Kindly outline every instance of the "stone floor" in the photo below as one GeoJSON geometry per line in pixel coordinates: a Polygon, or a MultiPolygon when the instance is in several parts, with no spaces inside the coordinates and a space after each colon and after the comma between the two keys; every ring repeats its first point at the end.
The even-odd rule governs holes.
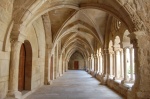
{"type": "Polygon", "coordinates": [[[40,88],[35,92],[31,95],[26,98],[27,99],[123,99],[123,97],[122,97],[107,87],[102,85],[99,85],[99,81],[98,81],[94,78],[90,77],[92,76],[87,73],[87,72],[79,70],[80,71],[75,70],[71,70],[67,72],[61,77],[60,77],[53,81],[53,84],[49,86],[47,85],[44,86],[40,88]]]}

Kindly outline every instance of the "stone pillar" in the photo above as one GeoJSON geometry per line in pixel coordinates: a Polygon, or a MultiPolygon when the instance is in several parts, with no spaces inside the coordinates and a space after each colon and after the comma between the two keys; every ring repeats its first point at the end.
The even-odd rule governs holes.
{"type": "Polygon", "coordinates": [[[137,31],[133,33],[132,33],[129,35],[131,39],[131,43],[133,44],[134,52],[135,71],[135,81],[133,86],[130,92],[128,92],[128,98],[133,99],[149,99],[150,97],[150,78],[149,80],[150,76],[150,63],[149,59],[150,55],[150,42],[149,44],[150,36],[146,33],[148,32],[142,31],[137,31]]]}
{"type": "Polygon", "coordinates": [[[94,54],[94,70],[96,74],[98,71],[98,59],[96,54],[94,54]]]}
{"type": "Polygon", "coordinates": [[[123,71],[124,66],[123,65],[123,50],[121,48],[120,53],[120,78],[122,79],[124,74],[123,71]]]}
{"type": "Polygon", "coordinates": [[[128,82],[127,73],[127,55],[126,57],[127,53],[127,50],[126,52],[127,48],[125,48],[123,49],[124,59],[124,78],[121,83],[123,84],[127,82],[128,82]]]}
{"type": "Polygon", "coordinates": [[[19,41],[16,40],[12,42],[11,50],[10,65],[10,72],[9,76],[10,74],[9,78],[8,93],[6,99],[10,99],[10,97],[14,99],[21,99],[21,92],[18,91],[18,79],[19,65],[20,51],[22,43],[19,41]]]}
{"type": "Polygon", "coordinates": [[[102,61],[101,70],[101,75],[103,75],[104,71],[104,55],[103,53],[101,57],[102,61]]]}
{"type": "Polygon", "coordinates": [[[65,69],[64,65],[65,66],[64,62],[65,64],[64,59],[64,52],[62,55],[62,73],[63,75],[65,71],[64,67],[65,69]]]}
{"type": "Polygon", "coordinates": [[[88,71],[92,70],[91,69],[91,57],[89,57],[88,60],[88,71]]]}
{"type": "Polygon", "coordinates": [[[104,57],[104,62],[103,66],[104,66],[102,78],[101,84],[106,84],[107,80],[109,76],[109,71],[110,73],[109,69],[108,65],[109,67],[109,54],[107,49],[105,49],[104,51],[104,55],[103,59],[104,57]]]}
{"type": "Polygon", "coordinates": [[[118,62],[119,50],[116,50],[115,53],[115,78],[113,79],[119,79],[119,72],[118,74],[119,68],[119,63],[121,62],[118,62]]]}
{"type": "Polygon", "coordinates": [[[134,77],[133,79],[134,73],[134,68],[132,67],[134,67],[133,54],[133,48],[130,48],[130,71],[131,77],[130,78],[130,82],[134,82],[134,77]]]}
{"type": "Polygon", "coordinates": [[[102,57],[100,52],[99,57],[99,61],[100,65],[99,66],[99,71],[101,75],[102,72],[102,57]]]}
{"type": "Polygon", "coordinates": [[[113,76],[115,76],[115,69],[116,71],[115,66],[116,65],[115,61],[116,63],[115,58],[115,52],[113,55],[113,76]]]}
{"type": "Polygon", "coordinates": [[[65,63],[66,63],[65,66],[66,64],[65,68],[66,66],[65,70],[67,73],[68,69],[68,62],[70,61],[66,60],[65,63]]]}
{"type": "Polygon", "coordinates": [[[50,60],[51,60],[50,56],[50,52],[51,50],[47,48],[46,50],[45,61],[45,77],[44,84],[46,85],[50,85],[51,81],[50,80],[50,60]]]}
{"type": "Polygon", "coordinates": [[[113,75],[113,52],[109,52],[109,58],[110,64],[109,62],[110,67],[109,71],[110,69],[110,73],[109,76],[112,77],[113,75]]]}

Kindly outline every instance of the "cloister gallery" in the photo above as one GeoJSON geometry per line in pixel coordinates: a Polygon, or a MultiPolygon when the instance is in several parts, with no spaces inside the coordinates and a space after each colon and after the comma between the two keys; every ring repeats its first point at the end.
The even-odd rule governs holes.
{"type": "Polygon", "coordinates": [[[42,86],[49,86],[53,85],[53,82],[69,70],[84,70],[99,80],[100,84],[109,87],[127,99],[150,99],[150,0],[0,0],[0,99],[23,99],[23,91],[34,92],[42,86]]]}

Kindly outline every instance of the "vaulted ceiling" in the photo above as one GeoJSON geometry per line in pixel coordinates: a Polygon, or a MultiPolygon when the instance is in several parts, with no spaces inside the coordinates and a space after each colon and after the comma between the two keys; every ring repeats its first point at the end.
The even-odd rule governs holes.
{"type": "Polygon", "coordinates": [[[104,44],[104,40],[107,22],[107,20],[110,15],[107,13],[103,11],[95,9],[85,9],[77,10],[69,8],[61,8],[53,10],[52,10],[48,12],[48,14],[50,21],[51,25],[52,37],[53,43],[60,41],[61,41],[62,50],[68,50],[68,52],[71,50],[75,50],[70,54],[72,54],[77,51],[84,53],[87,51],[87,53],[93,53],[98,46],[100,47],[101,46],[104,44]]]}
{"type": "MultiPolygon", "coordinates": [[[[108,24],[109,18],[113,16],[117,16],[120,19],[124,19],[126,20],[121,20],[126,24],[131,21],[127,19],[128,17],[125,13],[120,11],[120,5],[117,0],[15,0],[13,13],[14,19],[15,24],[20,24],[21,22],[24,26],[28,26],[30,24],[39,17],[42,16],[46,33],[46,42],[55,47],[58,43],[61,43],[61,46],[62,52],[66,52],[70,53],[70,55],[77,51],[86,55],[88,55],[88,53],[92,53],[94,54],[98,48],[103,47],[105,42],[106,37],[105,36],[107,32],[108,34],[108,28],[110,24],[108,24]],[[21,10],[16,10],[18,9],[23,9],[21,10]]],[[[131,23],[130,27],[133,27],[131,23]]],[[[15,26],[18,27],[18,25],[15,26]]]]}

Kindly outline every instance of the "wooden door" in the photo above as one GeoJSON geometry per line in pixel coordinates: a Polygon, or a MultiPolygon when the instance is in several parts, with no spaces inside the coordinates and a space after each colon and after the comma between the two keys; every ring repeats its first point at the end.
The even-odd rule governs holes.
{"type": "Polygon", "coordinates": [[[79,62],[78,61],[74,61],[74,69],[77,70],[79,69],[79,62]]]}
{"type": "Polygon", "coordinates": [[[20,58],[19,65],[19,69],[18,82],[18,89],[19,91],[23,91],[25,86],[25,49],[24,44],[22,44],[20,52],[20,58]]]}

